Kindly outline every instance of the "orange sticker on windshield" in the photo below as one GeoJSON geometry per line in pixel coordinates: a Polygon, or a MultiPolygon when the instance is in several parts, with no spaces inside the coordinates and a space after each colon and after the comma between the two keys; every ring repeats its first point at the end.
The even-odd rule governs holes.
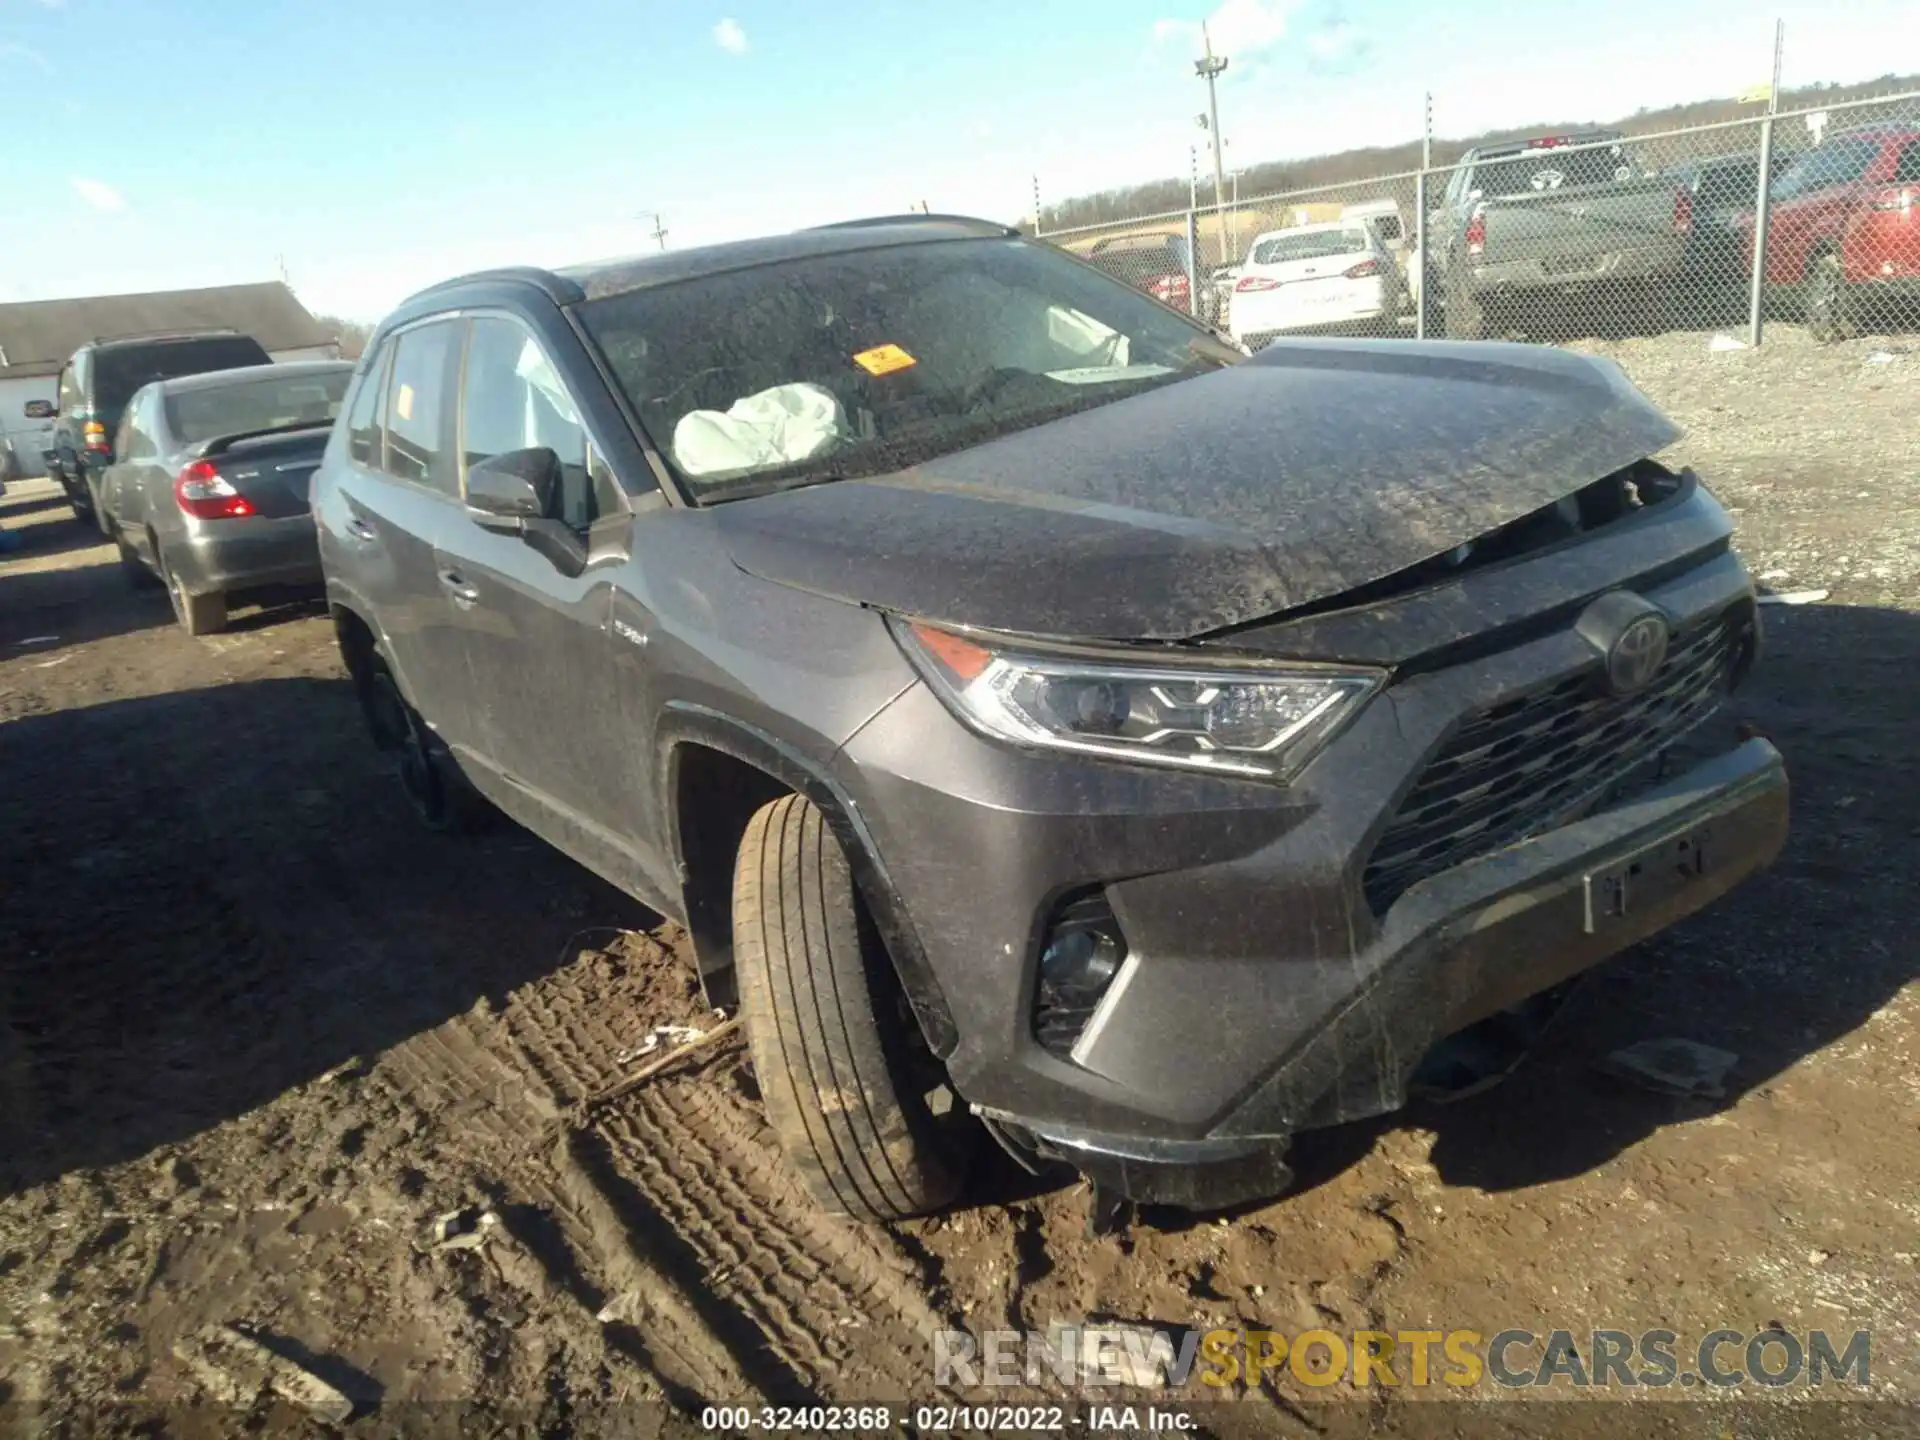
{"type": "Polygon", "coordinates": [[[857,353],[852,357],[854,362],[873,375],[880,376],[913,366],[917,363],[916,359],[897,345],[885,344],[857,353]]]}

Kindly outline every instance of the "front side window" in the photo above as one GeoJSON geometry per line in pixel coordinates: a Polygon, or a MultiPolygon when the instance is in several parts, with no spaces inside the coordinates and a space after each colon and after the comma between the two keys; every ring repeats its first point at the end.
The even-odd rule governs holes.
{"type": "Polygon", "coordinates": [[[345,368],[334,372],[269,374],[216,387],[195,387],[167,395],[164,402],[168,429],[182,442],[190,445],[220,437],[304,425],[329,425],[339,414],[351,372],[345,368]]]}
{"type": "Polygon", "coordinates": [[[553,517],[583,531],[595,517],[593,483],[589,475],[587,435],[579,411],[538,341],[517,322],[497,317],[479,317],[471,324],[463,393],[462,473],[484,459],[523,449],[547,448],[559,458],[562,482],[553,517]]]}
{"type": "Polygon", "coordinates": [[[656,446],[703,500],[728,499],[786,485],[885,473],[1016,430],[1235,363],[1239,353],[1126,285],[1045,245],[1021,240],[967,239],[893,246],[779,262],[642,289],[586,303],[580,317],[656,446]]]}
{"type": "Polygon", "coordinates": [[[397,337],[386,406],[386,470],[396,478],[453,496],[460,492],[452,433],[455,409],[453,399],[464,329],[463,322],[443,321],[408,330],[397,337]]]}

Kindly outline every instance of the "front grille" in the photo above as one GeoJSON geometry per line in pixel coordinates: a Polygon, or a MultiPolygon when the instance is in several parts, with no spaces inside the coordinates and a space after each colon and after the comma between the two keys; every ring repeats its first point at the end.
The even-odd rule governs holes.
{"type": "Polygon", "coordinates": [[[1429,764],[1376,844],[1363,876],[1363,891],[1374,914],[1383,914],[1403,892],[1432,875],[1554,827],[1630,771],[1657,754],[1710,714],[1729,686],[1741,638],[1741,621],[1726,616],[1679,636],[1649,687],[1630,696],[1609,696],[1595,690],[1599,666],[1539,692],[1502,703],[1469,719],[1429,764]]]}

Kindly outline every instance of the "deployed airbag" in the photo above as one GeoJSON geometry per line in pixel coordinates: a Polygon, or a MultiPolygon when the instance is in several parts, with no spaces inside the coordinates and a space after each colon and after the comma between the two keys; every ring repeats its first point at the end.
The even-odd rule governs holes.
{"type": "Polygon", "coordinates": [[[672,446],[677,467],[692,477],[782,466],[800,462],[828,452],[851,437],[844,409],[829,389],[811,383],[796,383],[772,387],[736,401],[727,411],[697,410],[685,414],[675,427],[672,446]]]}

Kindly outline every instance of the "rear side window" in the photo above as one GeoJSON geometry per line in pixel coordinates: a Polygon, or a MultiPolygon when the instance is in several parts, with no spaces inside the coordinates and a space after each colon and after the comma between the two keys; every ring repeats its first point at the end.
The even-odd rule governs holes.
{"type": "Polygon", "coordinates": [[[453,397],[463,334],[463,322],[445,321],[422,326],[397,336],[386,408],[386,470],[396,478],[453,496],[460,492],[452,435],[454,412],[453,397]]]}
{"type": "Polygon", "coordinates": [[[386,387],[393,346],[388,342],[373,360],[354,395],[353,406],[348,418],[348,443],[350,456],[355,462],[377,469],[382,465],[382,428],[386,387]]]}

